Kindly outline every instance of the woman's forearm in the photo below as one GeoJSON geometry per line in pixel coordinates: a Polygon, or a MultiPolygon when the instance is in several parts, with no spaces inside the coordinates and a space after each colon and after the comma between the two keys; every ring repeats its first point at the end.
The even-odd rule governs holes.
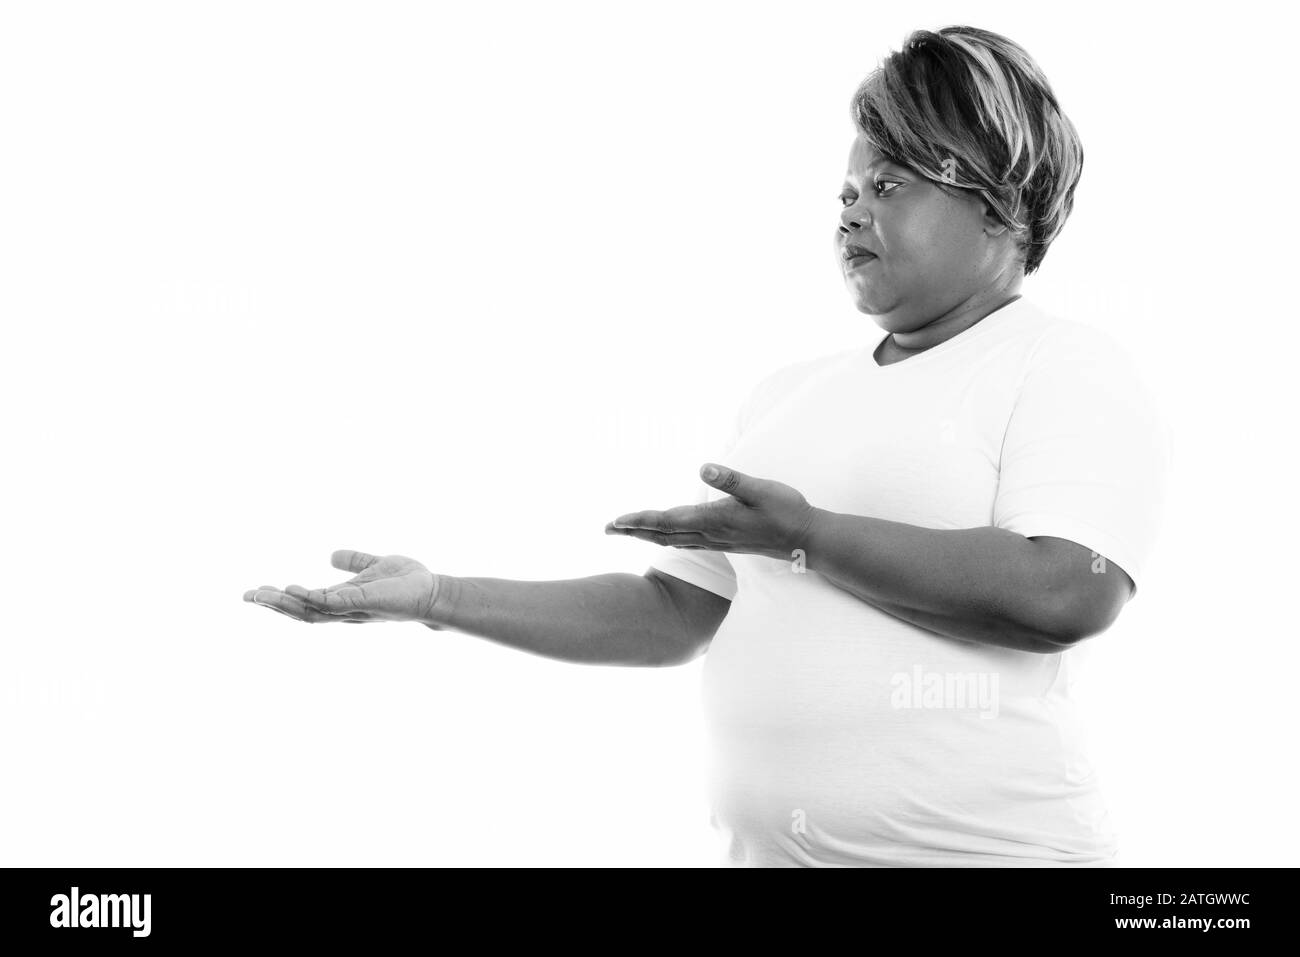
{"type": "Polygon", "coordinates": [[[1045,561],[1039,544],[1008,530],[991,527],[952,530],[932,529],[897,522],[818,509],[803,541],[805,567],[889,614],[945,636],[1045,654],[1060,651],[1073,641],[1063,624],[1067,590],[1059,568],[1045,561]]]}
{"type": "Polygon", "coordinates": [[[477,577],[463,578],[443,576],[430,619],[422,622],[432,628],[456,630],[534,654],[569,662],[612,665],[659,666],[675,664],[689,657],[685,623],[668,594],[651,579],[628,573],[612,573],[571,580],[532,581],[477,577]]]}
{"type": "Polygon", "coordinates": [[[1009,620],[992,618],[984,620],[968,617],[964,618],[916,610],[900,604],[883,601],[842,585],[847,591],[879,610],[929,631],[951,638],[1036,653],[1056,653],[1068,646],[1052,636],[1009,620]]]}

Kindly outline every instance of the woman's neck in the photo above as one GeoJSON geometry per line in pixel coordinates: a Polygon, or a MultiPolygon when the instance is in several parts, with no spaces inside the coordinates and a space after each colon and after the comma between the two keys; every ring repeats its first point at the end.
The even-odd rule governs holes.
{"type": "Polygon", "coordinates": [[[898,361],[927,350],[966,330],[997,310],[1021,297],[1020,286],[1018,282],[1013,288],[998,290],[994,293],[969,300],[913,331],[900,333],[896,332],[886,336],[876,357],[885,364],[892,361],[898,361]]]}

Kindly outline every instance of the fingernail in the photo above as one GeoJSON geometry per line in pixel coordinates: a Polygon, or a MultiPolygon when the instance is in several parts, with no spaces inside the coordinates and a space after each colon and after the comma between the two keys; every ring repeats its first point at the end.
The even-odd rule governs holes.
{"type": "Polygon", "coordinates": [[[708,465],[704,467],[702,474],[706,480],[713,480],[717,478],[718,474],[717,468],[711,465],[708,465]]]}

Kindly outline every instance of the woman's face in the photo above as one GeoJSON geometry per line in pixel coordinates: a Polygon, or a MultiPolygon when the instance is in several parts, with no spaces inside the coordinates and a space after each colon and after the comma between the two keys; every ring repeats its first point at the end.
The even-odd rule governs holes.
{"type": "Polygon", "coordinates": [[[836,234],[836,250],[849,292],[860,312],[875,316],[878,325],[890,332],[909,333],[948,313],[980,293],[1012,280],[1021,267],[1016,263],[1010,235],[975,192],[961,191],[954,197],[910,169],[887,162],[859,132],[851,149],[841,200],[843,206],[836,234]],[[874,259],[843,261],[844,246],[855,242],[876,254],[874,259]]]}

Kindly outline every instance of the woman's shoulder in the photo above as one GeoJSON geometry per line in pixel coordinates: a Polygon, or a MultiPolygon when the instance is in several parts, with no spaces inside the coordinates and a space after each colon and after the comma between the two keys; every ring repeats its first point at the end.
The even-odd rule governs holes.
{"type": "Polygon", "coordinates": [[[790,391],[836,367],[840,363],[849,359],[858,353],[859,349],[842,349],[834,351],[822,353],[788,362],[759,378],[752,391],[755,398],[762,395],[779,396],[790,391]]]}
{"type": "Polygon", "coordinates": [[[751,420],[809,382],[814,380],[853,356],[859,350],[851,349],[842,349],[834,351],[822,353],[788,362],[759,377],[756,383],[751,389],[745,404],[745,417],[751,420]]]}
{"type": "Polygon", "coordinates": [[[1076,365],[1081,362],[1130,367],[1133,358],[1129,351],[1112,332],[1076,318],[1065,317],[1030,300],[1019,314],[1020,321],[1016,329],[1025,345],[1028,364],[1033,367],[1057,364],[1076,365]]]}
{"type": "Polygon", "coordinates": [[[785,363],[759,378],[755,390],[771,390],[780,391],[797,385],[857,353],[859,349],[842,349],[834,351],[822,353],[785,363]]]}
{"type": "Polygon", "coordinates": [[[1095,404],[1097,395],[1107,395],[1134,410],[1144,405],[1156,408],[1159,404],[1151,390],[1141,357],[1124,343],[1122,338],[1109,330],[1075,318],[1067,318],[1042,309],[1035,309],[1033,335],[1025,340],[1024,360],[1016,376],[1021,394],[1028,388],[1038,397],[1053,395],[1087,404],[1095,404]]]}

